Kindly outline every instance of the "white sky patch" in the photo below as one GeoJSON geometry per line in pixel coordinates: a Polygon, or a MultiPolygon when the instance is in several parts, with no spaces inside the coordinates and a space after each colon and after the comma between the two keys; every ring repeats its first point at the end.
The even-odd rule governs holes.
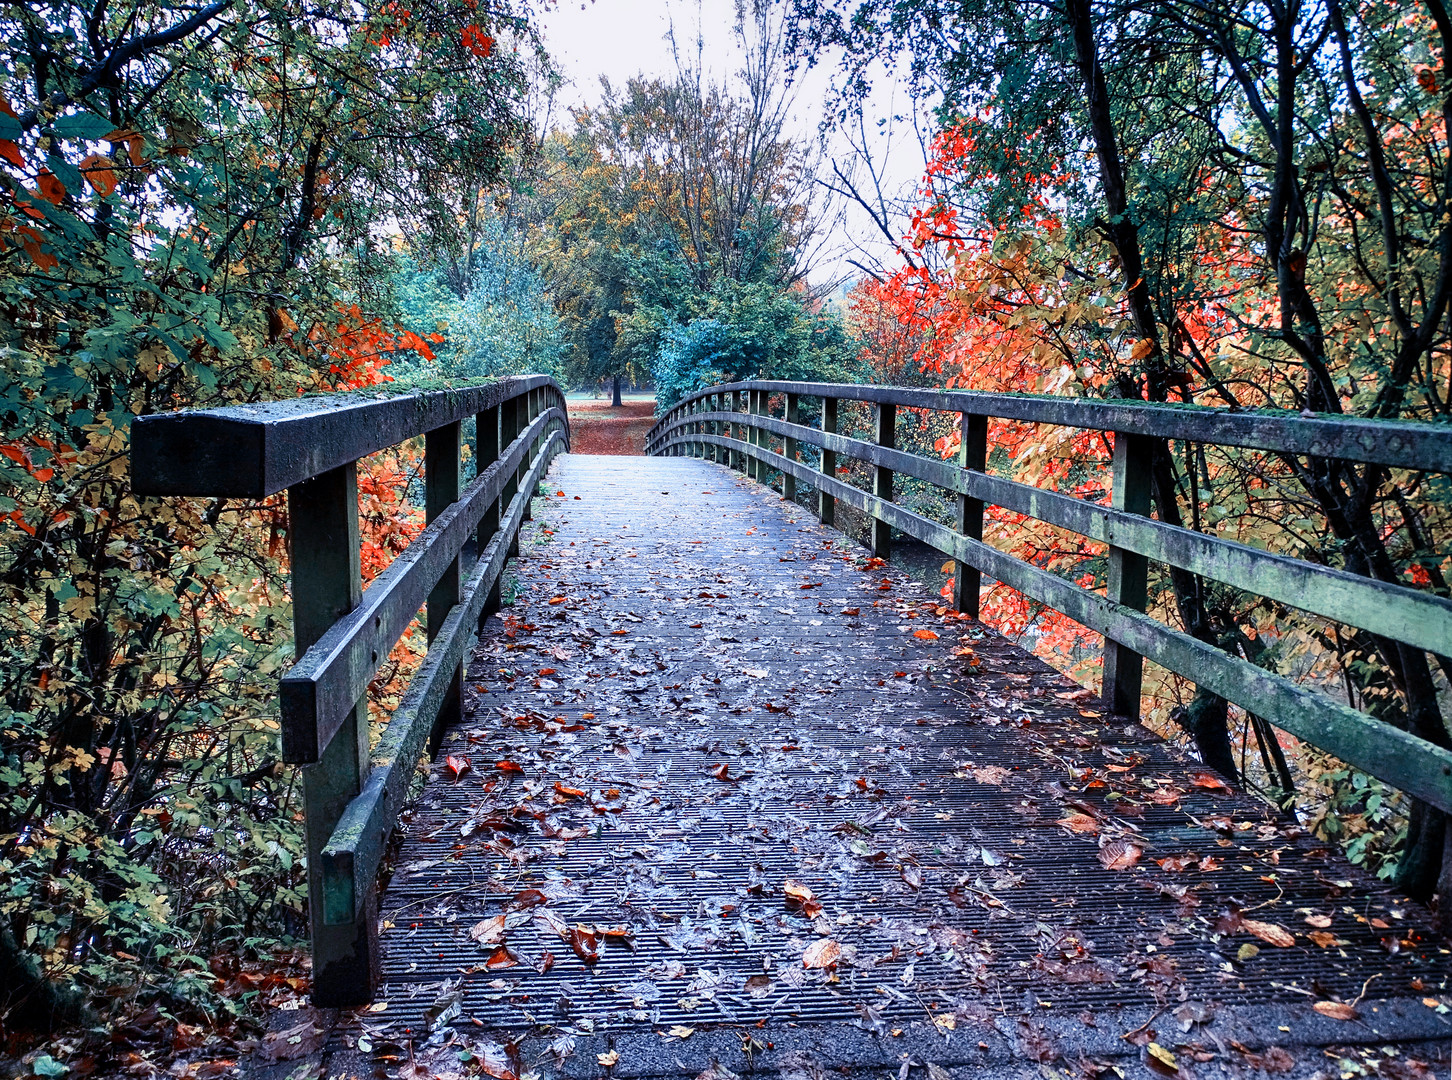
{"type": "MultiPolygon", "coordinates": [[[[735,30],[734,0],[563,0],[557,8],[544,11],[539,19],[545,44],[566,81],[554,104],[554,124],[567,124],[570,108],[600,104],[602,75],[617,87],[636,75],[670,78],[677,72],[670,34],[686,60],[693,61],[699,36],[703,66],[717,81],[724,81],[744,65],[735,30]]],[[[910,119],[912,104],[906,88],[885,76],[878,81],[868,108],[867,141],[873,148],[885,195],[891,198],[911,195],[920,182],[924,156],[910,119]],[[875,118],[891,118],[896,110],[905,119],[879,127],[875,118]]],[[[890,244],[865,211],[850,205],[824,239],[824,249],[810,277],[819,287],[862,274],[849,260],[891,268],[896,262],[890,244]]],[[[793,108],[786,135],[812,145],[819,139],[836,58],[797,74],[793,108]]],[[[850,171],[863,191],[873,186],[862,165],[854,166],[851,142],[861,135],[834,128],[827,130],[825,178],[831,180],[831,161],[850,171]]],[[[899,213],[891,224],[898,236],[907,229],[907,218],[899,213]]]]}

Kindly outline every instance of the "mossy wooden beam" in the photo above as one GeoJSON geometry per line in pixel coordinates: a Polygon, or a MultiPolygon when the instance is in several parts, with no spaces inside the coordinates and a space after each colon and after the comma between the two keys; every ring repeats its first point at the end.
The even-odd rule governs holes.
{"type": "Polygon", "coordinates": [[[371,896],[388,839],[434,725],[435,718],[448,697],[453,675],[476,631],[485,603],[504,567],[511,539],[524,520],[524,506],[555,455],[568,447],[558,421],[542,433],[543,447],[527,466],[525,481],[510,503],[497,532],[486,547],[464,587],[460,602],[450,611],[420,667],[387,724],[372,757],[372,769],[361,793],[348,804],[321,853],[323,919],[328,925],[352,923],[371,896]]]}
{"type": "Polygon", "coordinates": [[[548,376],[533,375],[436,389],[360,391],[272,402],[137,417],[131,428],[132,487],[139,495],[188,496],[260,499],[325,472],[444,425],[457,422],[529,392],[552,385],[548,376]]]}
{"type": "Polygon", "coordinates": [[[1452,655],[1452,601],[1431,593],[1268,552],[1219,537],[1174,526],[1067,495],[859,440],[769,418],[757,421],[781,433],[841,455],[921,479],[952,492],[1033,517],[1164,564],[1175,566],[1305,611],[1443,655],[1452,655]]]}
{"type": "Polygon", "coordinates": [[[686,397],[681,406],[713,392],[755,390],[891,404],[901,407],[970,414],[1095,430],[1110,431],[1311,456],[1380,463],[1394,468],[1452,473],[1452,423],[1376,420],[1329,414],[1310,416],[1287,410],[1247,410],[1115,399],[1064,398],[1055,396],[782,381],[752,381],[711,387],[686,397]]]}
{"type": "Polygon", "coordinates": [[[456,561],[468,538],[516,475],[521,464],[528,464],[527,454],[532,440],[565,423],[564,412],[553,407],[515,438],[500,457],[464,489],[458,500],[442,509],[428,527],[371,582],[357,606],[336,620],[282,678],[280,693],[284,761],[313,762],[351,712],[381,664],[436,585],[456,561]]]}

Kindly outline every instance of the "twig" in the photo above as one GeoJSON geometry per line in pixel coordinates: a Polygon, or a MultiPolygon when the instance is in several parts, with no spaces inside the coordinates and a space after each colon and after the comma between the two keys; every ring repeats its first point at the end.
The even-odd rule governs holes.
{"type": "Polygon", "coordinates": [[[1144,1031],[1161,1015],[1168,1009],[1169,1005],[1162,1005],[1140,1026],[1128,1032],[1122,1034],[1120,1038],[1127,1041],[1132,1039],[1132,1037],[1144,1031]]]}

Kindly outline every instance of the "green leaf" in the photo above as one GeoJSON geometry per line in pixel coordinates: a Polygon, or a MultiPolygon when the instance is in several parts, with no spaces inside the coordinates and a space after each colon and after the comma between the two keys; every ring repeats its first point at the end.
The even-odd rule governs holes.
{"type": "Polygon", "coordinates": [[[20,138],[23,132],[18,120],[0,111],[0,139],[16,141],[20,138]]]}
{"type": "Polygon", "coordinates": [[[88,112],[79,112],[60,117],[53,124],[54,133],[62,138],[94,140],[99,139],[115,130],[115,125],[104,118],[88,112]]]}
{"type": "Polygon", "coordinates": [[[36,1058],[32,1063],[31,1067],[34,1075],[44,1077],[55,1077],[68,1075],[69,1068],[46,1053],[36,1058]]]}

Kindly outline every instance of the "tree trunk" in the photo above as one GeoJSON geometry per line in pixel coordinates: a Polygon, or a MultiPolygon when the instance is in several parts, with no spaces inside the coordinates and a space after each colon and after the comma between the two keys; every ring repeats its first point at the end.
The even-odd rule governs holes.
{"type": "Polygon", "coordinates": [[[612,407],[622,407],[623,404],[621,394],[621,383],[619,374],[612,375],[612,407]]]}

